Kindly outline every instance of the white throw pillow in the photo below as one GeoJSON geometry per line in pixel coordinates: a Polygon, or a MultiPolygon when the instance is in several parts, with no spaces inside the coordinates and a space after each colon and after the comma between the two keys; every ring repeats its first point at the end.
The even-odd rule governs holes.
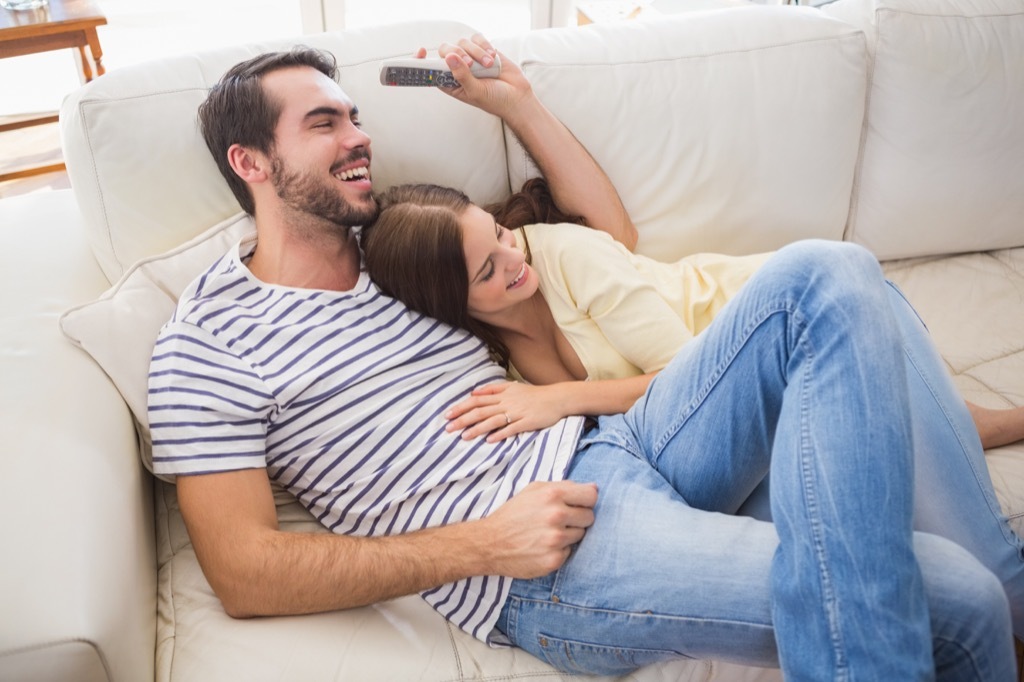
{"type": "Polygon", "coordinates": [[[166,253],[142,260],[133,265],[118,282],[98,299],[66,311],[60,318],[61,329],[70,340],[89,354],[110,378],[130,408],[139,433],[143,463],[152,472],[151,440],[147,417],[149,363],[158,333],[171,316],[181,293],[187,286],[243,237],[256,230],[250,215],[239,213],[205,231],[191,240],[166,253]]]}

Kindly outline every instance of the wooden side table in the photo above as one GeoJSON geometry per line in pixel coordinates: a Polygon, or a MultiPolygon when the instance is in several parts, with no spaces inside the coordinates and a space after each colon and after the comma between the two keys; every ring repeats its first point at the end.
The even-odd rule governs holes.
{"type": "Polygon", "coordinates": [[[581,0],[576,3],[577,13],[577,24],[581,26],[593,23],[598,24],[638,18],[642,15],[653,13],[649,6],[643,3],[630,0],[581,0]]]}
{"type": "MultiPolygon", "coordinates": [[[[0,8],[0,59],[69,48],[78,48],[83,78],[87,82],[93,79],[93,65],[97,76],[105,72],[102,62],[102,50],[97,33],[97,27],[108,22],[94,0],[49,0],[48,4],[33,10],[11,10],[0,8]],[[86,47],[90,50],[87,56],[86,47]]],[[[65,169],[63,162],[0,174],[1,182],[65,169]]],[[[27,127],[52,123],[58,120],[58,115],[47,115],[0,125],[0,133],[27,127]]]]}
{"type": "MultiPolygon", "coordinates": [[[[593,23],[604,23],[634,19],[644,19],[683,12],[749,5],[749,0],[578,0],[576,4],[577,8],[577,24],[581,26],[593,23]]],[[[796,0],[781,0],[782,4],[789,4],[796,0]]]]}

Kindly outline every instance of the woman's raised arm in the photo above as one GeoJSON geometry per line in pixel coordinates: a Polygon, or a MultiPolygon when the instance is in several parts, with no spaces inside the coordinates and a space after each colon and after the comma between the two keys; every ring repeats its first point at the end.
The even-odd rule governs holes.
{"type": "Polygon", "coordinates": [[[517,64],[507,57],[496,52],[484,37],[476,35],[455,45],[443,45],[440,50],[461,87],[444,90],[452,96],[502,118],[524,146],[549,184],[555,201],[564,212],[581,216],[589,227],[606,232],[631,250],[636,247],[637,231],[618,194],[605,172],[567,127],[544,106],[517,64]],[[475,79],[466,62],[475,60],[488,65],[495,54],[499,54],[502,64],[501,76],[496,79],[475,79]]]}

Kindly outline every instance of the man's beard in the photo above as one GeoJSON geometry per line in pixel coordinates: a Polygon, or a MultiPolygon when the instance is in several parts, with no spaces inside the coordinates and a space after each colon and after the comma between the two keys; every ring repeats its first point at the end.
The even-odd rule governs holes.
{"type": "Polygon", "coordinates": [[[377,203],[370,192],[366,192],[366,205],[355,206],[342,197],[330,181],[326,181],[310,172],[289,171],[281,158],[275,155],[272,159],[271,168],[271,181],[280,199],[293,211],[304,213],[329,221],[345,229],[370,223],[375,219],[378,213],[377,203]]]}

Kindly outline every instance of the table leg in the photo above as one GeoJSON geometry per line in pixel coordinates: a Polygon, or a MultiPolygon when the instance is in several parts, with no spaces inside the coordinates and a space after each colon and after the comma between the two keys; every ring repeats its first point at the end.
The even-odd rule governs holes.
{"type": "Polygon", "coordinates": [[[97,76],[101,76],[106,72],[102,64],[102,58],[103,54],[96,29],[87,30],[87,39],[94,62],[96,66],[97,76]]]}
{"type": "Polygon", "coordinates": [[[93,77],[92,70],[89,59],[86,54],[83,46],[79,46],[78,48],[81,65],[85,82],[90,82],[93,77]]]}

